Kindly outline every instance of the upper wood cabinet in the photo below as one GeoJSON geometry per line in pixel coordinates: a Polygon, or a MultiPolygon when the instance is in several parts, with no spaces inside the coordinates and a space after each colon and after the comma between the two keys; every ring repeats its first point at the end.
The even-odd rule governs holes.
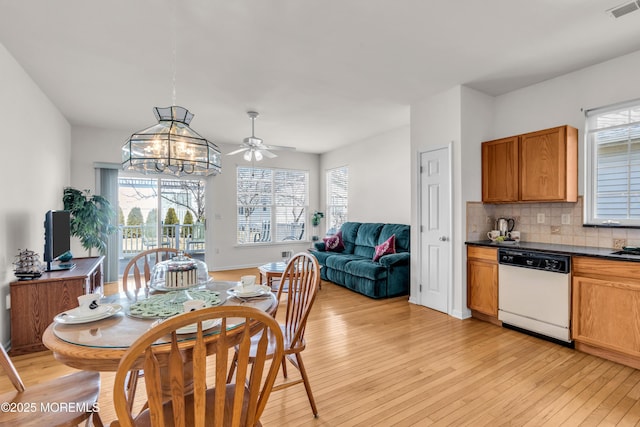
{"type": "Polygon", "coordinates": [[[578,158],[577,129],[569,126],[562,126],[488,142],[482,143],[482,200],[486,203],[504,203],[520,201],[531,202],[547,202],[554,201],[577,202],[578,158]]]}
{"type": "Polygon", "coordinates": [[[517,136],[493,141],[486,142],[482,144],[482,198],[483,202],[515,202],[519,200],[519,185],[518,181],[519,175],[519,139],[517,136]]]}

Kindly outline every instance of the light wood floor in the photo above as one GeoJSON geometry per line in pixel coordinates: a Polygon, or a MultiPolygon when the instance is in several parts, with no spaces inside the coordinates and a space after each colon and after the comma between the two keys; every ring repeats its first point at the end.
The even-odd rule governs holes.
{"type": "MultiPolygon", "coordinates": [[[[640,371],[473,319],[462,321],[420,306],[409,304],[406,297],[383,300],[373,300],[324,281],[309,321],[306,334],[308,347],[303,353],[320,415],[314,420],[302,385],[273,393],[261,420],[265,427],[296,426],[328,426],[525,425],[529,426],[590,425],[640,425],[640,371]]],[[[27,385],[72,371],[55,361],[48,351],[34,355],[15,357],[15,362],[27,385]]],[[[113,373],[103,373],[100,407],[103,421],[109,422],[115,418],[111,402],[113,373]]],[[[228,274],[213,273],[218,280],[235,279],[248,271],[244,270],[228,274]]],[[[10,384],[3,375],[0,379],[0,391],[11,390],[10,384]]]]}

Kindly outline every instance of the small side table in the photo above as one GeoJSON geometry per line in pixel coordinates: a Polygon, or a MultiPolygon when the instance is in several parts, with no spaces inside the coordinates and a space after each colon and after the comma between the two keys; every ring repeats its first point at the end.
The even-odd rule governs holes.
{"type": "Polygon", "coordinates": [[[279,279],[283,273],[285,269],[286,265],[284,262],[273,262],[262,265],[258,268],[260,272],[261,276],[261,283],[267,285],[273,289],[273,278],[279,279]]]}

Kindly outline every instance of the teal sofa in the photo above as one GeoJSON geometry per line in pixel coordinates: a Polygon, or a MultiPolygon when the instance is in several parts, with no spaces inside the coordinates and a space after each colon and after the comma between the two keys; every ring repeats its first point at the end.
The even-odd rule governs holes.
{"type": "Polygon", "coordinates": [[[340,252],[326,251],[324,242],[315,242],[315,250],[310,251],[317,259],[321,267],[321,278],[373,298],[384,298],[405,295],[409,294],[410,260],[410,229],[409,225],[373,223],[345,222],[341,228],[344,250],[340,252]],[[373,261],[376,247],[388,239],[395,234],[395,245],[396,253],[384,255],[377,261],[373,261]]]}

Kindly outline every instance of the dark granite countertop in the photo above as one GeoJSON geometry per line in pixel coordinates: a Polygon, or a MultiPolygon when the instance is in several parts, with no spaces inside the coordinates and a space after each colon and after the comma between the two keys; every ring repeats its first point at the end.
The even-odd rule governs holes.
{"type": "Polygon", "coordinates": [[[632,255],[626,254],[620,255],[612,254],[617,250],[613,249],[594,247],[556,244],[532,242],[521,242],[514,244],[495,243],[489,240],[471,241],[464,242],[468,245],[476,246],[493,247],[527,250],[532,250],[551,253],[555,253],[569,255],[576,255],[597,257],[610,259],[614,260],[640,262],[640,255],[632,255]]]}

